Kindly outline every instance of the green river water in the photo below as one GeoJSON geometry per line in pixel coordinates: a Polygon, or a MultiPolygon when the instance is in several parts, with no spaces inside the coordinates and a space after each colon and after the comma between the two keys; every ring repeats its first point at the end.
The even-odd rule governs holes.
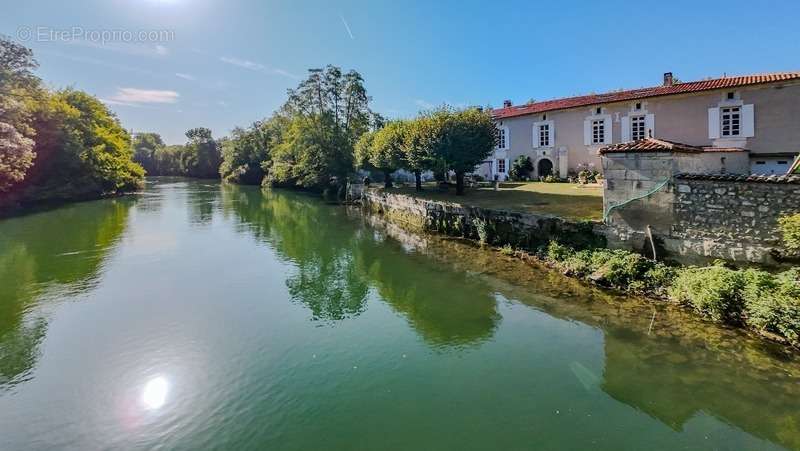
{"type": "Polygon", "coordinates": [[[353,209],[325,204],[316,198],[294,193],[179,179],[150,179],[144,192],[129,197],[74,204],[0,220],[0,450],[99,449],[432,450],[628,449],[639,450],[716,449],[800,449],[800,360],[777,346],[698,320],[684,310],[605,293],[544,269],[469,244],[412,234],[353,209]]]}

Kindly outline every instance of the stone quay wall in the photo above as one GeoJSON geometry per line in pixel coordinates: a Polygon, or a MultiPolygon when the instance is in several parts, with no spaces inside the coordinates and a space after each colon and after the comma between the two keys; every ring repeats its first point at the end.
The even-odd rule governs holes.
{"type": "Polygon", "coordinates": [[[449,236],[483,241],[494,246],[510,245],[519,249],[533,250],[554,240],[580,247],[592,245],[597,246],[605,246],[605,240],[600,223],[571,221],[551,215],[487,209],[453,203],[433,201],[406,195],[389,193],[379,190],[364,190],[361,199],[362,207],[372,213],[381,214],[391,221],[419,231],[443,234],[449,236]]]}

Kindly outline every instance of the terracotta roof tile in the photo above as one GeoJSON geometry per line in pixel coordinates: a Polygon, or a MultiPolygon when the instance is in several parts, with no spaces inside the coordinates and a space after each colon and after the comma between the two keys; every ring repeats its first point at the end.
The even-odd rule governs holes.
{"type": "Polygon", "coordinates": [[[728,77],[690,82],[677,83],[670,86],[660,86],[573,97],[537,102],[525,105],[494,109],[491,114],[497,119],[501,119],[569,108],[662,96],[744,86],[793,80],[800,79],[800,72],[785,72],[781,73],[775,73],[728,77]]]}

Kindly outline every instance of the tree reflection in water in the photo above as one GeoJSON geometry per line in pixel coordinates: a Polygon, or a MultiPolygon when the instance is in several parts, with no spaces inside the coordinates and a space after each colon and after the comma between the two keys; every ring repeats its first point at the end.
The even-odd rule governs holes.
{"type": "Polygon", "coordinates": [[[8,388],[24,381],[36,363],[39,344],[45,336],[47,328],[46,304],[62,298],[65,293],[75,294],[88,291],[96,285],[102,271],[103,262],[116,247],[126,227],[129,210],[134,202],[132,198],[70,204],[52,210],[6,219],[0,225],[0,288],[0,351],[0,389],[8,388]]]}

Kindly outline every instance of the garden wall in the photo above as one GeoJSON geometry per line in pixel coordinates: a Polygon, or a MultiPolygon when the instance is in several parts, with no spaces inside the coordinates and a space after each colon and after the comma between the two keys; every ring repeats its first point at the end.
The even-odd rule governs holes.
{"type": "Polygon", "coordinates": [[[440,233],[445,235],[483,241],[496,246],[510,245],[516,248],[532,250],[553,240],[581,247],[589,245],[605,245],[605,240],[601,231],[596,229],[599,225],[588,222],[576,222],[549,215],[486,209],[458,204],[421,199],[412,196],[388,193],[376,190],[365,190],[361,200],[363,208],[373,213],[382,214],[390,220],[420,231],[440,233]]]}
{"type": "MultiPolygon", "coordinates": [[[[800,212],[800,176],[752,176],[685,174],[671,177],[664,187],[652,195],[613,210],[607,219],[605,232],[611,246],[648,252],[649,242],[646,238],[646,228],[650,227],[661,254],[685,263],[701,263],[718,258],[738,262],[749,262],[773,265],[795,258],[782,245],[778,222],[781,216],[800,212]]],[[[632,189],[623,189],[626,185],[619,180],[607,179],[615,189],[614,198],[634,198],[638,193],[632,189]]]]}

